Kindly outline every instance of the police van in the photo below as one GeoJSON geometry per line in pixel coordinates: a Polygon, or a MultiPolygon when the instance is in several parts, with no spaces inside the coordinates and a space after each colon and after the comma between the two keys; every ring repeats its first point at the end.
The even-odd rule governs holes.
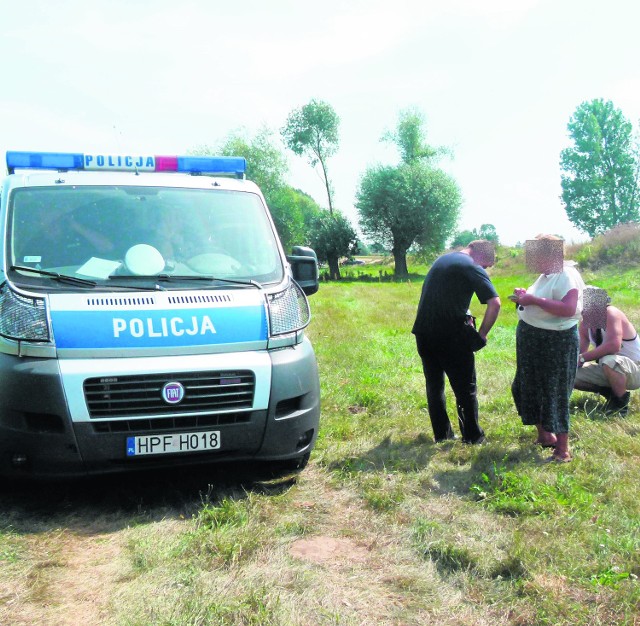
{"type": "Polygon", "coordinates": [[[319,384],[316,358],[304,330],[311,318],[307,297],[318,289],[317,259],[311,249],[299,247],[286,257],[259,187],[245,179],[245,158],[20,152],[7,152],[8,175],[2,185],[0,223],[3,230],[0,280],[0,475],[69,476],[237,460],[261,460],[295,468],[304,467],[317,438],[319,419],[319,384]]]}

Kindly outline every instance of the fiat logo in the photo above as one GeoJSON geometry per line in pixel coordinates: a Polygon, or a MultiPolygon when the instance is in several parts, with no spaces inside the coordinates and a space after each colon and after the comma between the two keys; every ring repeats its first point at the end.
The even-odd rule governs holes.
{"type": "Polygon", "coordinates": [[[181,402],[185,395],[184,388],[182,384],[178,382],[168,382],[162,389],[162,397],[165,402],[169,404],[176,404],[181,402]]]}

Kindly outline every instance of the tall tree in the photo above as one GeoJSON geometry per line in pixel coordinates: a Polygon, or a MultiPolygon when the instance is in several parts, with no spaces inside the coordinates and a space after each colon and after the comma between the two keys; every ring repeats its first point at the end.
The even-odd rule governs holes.
{"type": "Polygon", "coordinates": [[[482,224],[477,232],[478,234],[478,239],[482,239],[490,241],[496,244],[499,244],[499,237],[496,229],[493,224],[485,223],[487,224],[482,224]]]}
{"type": "Polygon", "coordinates": [[[596,99],[589,102],[584,102],[578,106],[568,125],[569,132],[573,145],[562,151],[560,162],[561,172],[562,198],[568,218],[575,226],[592,237],[620,223],[638,220],[638,171],[635,159],[631,124],[610,101],[596,99]]]}
{"type": "Polygon", "coordinates": [[[253,137],[249,137],[243,132],[239,131],[229,134],[221,147],[221,154],[227,156],[243,155],[247,160],[247,177],[259,186],[268,202],[273,194],[285,186],[288,169],[286,157],[276,142],[274,131],[264,126],[253,137]]]}
{"type": "Polygon", "coordinates": [[[440,251],[453,231],[457,221],[461,199],[459,188],[453,179],[442,171],[419,161],[414,163],[404,163],[398,166],[379,166],[368,169],[361,181],[357,196],[356,205],[360,218],[360,225],[364,234],[390,248],[395,260],[395,275],[400,278],[409,275],[405,256],[412,245],[416,244],[424,251],[440,251]]]}
{"type": "Polygon", "coordinates": [[[425,118],[413,108],[400,112],[396,130],[383,136],[382,140],[391,140],[397,145],[402,161],[398,166],[376,166],[368,168],[361,180],[356,196],[356,204],[363,233],[390,248],[394,256],[396,277],[402,277],[408,274],[406,255],[409,248],[415,244],[425,252],[440,251],[453,231],[457,222],[461,200],[460,192],[454,180],[431,164],[443,151],[427,144],[423,127],[425,118]]]}
{"type": "Polygon", "coordinates": [[[297,155],[307,157],[310,165],[315,168],[319,163],[321,168],[321,177],[325,185],[330,213],[333,213],[332,187],[328,175],[327,159],[337,151],[339,138],[338,137],[339,117],[330,105],[322,101],[312,99],[309,103],[291,112],[285,125],[281,130],[281,134],[286,145],[297,155]]]}
{"type": "Polygon", "coordinates": [[[331,106],[323,101],[312,99],[309,103],[291,112],[281,132],[285,144],[297,155],[306,156],[311,166],[315,168],[319,163],[321,170],[321,176],[326,188],[329,210],[328,216],[320,216],[311,223],[311,239],[319,258],[323,257],[328,261],[331,279],[340,279],[339,257],[349,255],[352,248],[351,235],[355,238],[355,232],[346,218],[334,209],[332,187],[328,174],[327,160],[338,150],[338,136],[339,118],[331,106]]]}

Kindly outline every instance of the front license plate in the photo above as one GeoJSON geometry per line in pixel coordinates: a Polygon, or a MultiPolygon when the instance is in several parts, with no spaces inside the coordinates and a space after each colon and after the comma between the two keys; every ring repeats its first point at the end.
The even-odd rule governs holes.
{"type": "Polygon", "coordinates": [[[215,450],[220,448],[220,430],[194,433],[180,433],[127,437],[126,455],[130,457],[137,456],[172,453],[185,453],[189,452],[215,450]]]}

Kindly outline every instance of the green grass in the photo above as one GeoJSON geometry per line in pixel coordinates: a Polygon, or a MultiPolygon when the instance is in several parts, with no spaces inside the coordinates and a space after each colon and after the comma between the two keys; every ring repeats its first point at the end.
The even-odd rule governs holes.
{"type": "Polygon", "coordinates": [[[13,564],[20,562],[22,552],[19,537],[13,528],[10,527],[0,530],[0,563],[13,564]]]}
{"type": "MultiPolygon", "coordinates": [[[[477,356],[480,418],[489,442],[476,448],[457,441],[434,445],[426,404],[423,374],[411,331],[422,280],[395,282],[350,280],[323,284],[311,301],[313,317],[308,333],[314,344],[320,368],[322,393],[321,431],[308,467],[293,480],[217,486],[189,503],[189,515],[166,514],[163,503],[121,525],[122,564],[119,578],[108,582],[110,600],[101,622],[124,625],[156,624],[182,626],[202,624],[298,625],[317,624],[386,624],[631,625],[640,623],[640,394],[634,394],[628,417],[606,417],[596,396],[573,394],[570,441],[575,461],[562,466],[540,463],[549,454],[533,445],[534,432],[520,423],[509,392],[515,368],[515,309],[505,297],[517,286],[527,286],[533,281],[512,256],[491,272],[504,306],[486,347],[477,356]],[[344,540],[342,551],[320,560],[296,557],[291,550],[299,541],[327,538],[344,540]]],[[[0,563],[5,579],[16,589],[30,586],[34,570],[54,532],[21,533],[0,517],[0,563]]],[[[640,328],[640,300],[637,296],[638,271],[602,271],[588,278],[605,289],[640,328]]],[[[0,603],[0,618],[12,609],[7,596],[0,603]]],[[[472,310],[480,317],[484,308],[474,300],[472,310]]],[[[447,390],[450,415],[455,416],[453,398],[447,390]]]]}
{"type": "MultiPolygon", "coordinates": [[[[635,623],[640,595],[638,580],[640,573],[640,494],[636,482],[640,462],[638,401],[635,396],[628,418],[606,418],[595,396],[574,393],[571,440],[576,460],[568,466],[549,466],[539,462],[546,456],[532,444],[534,433],[521,425],[511,400],[510,385],[515,369],[515,309],[505,297],[517,286],[527,286],[535,278],[521,269],[515,277],[497,269],[492,277],[504,306],[486,349],[477,358],[481,420],[491,443],[476,450],[458,444],[432,445],[421,369],[410,330],[419,296],[420,282],[389,284],[328,284],[314,302],[314,322],[311,330],[321,367],[324,404],[323,427],[314,460],[330,472],[338,489],[354,489],[368,508],[401,524],[423,558],[433,562],[441,575],[464,577],[464,585],[491,605],[526,607],[525,614],[535,615],[534,623],[635,623]],[[469,540],[469,523],[479,512],[488,523],[485,536],[469,540]],[[424,509],[444,501],[442,518],[424,515],[424,509]],[[539,587],[547,577],[558,578],[563,584],[541,593],[539,587]],[[508,547],[504,554],[496,554],[494,540],[501,535],[508,547]],[[507,595],[502,587],[506,578],[512,582],[507,595]],[[589,610],[592,603],[599,607],[596,619],[589,610]],[[480,583],[472,579],[483,572],[480,583]]],[[[639,272],[632,269],[622,274],[604,273],[588,277],[608,292],[640,327],[640,303],[635,290],[639,272]]],[[[471,310],[481,317],[484,308],[474,300],[471,310]]],[[[451,402],[449,415],[456,416],[451,402]]]]}

